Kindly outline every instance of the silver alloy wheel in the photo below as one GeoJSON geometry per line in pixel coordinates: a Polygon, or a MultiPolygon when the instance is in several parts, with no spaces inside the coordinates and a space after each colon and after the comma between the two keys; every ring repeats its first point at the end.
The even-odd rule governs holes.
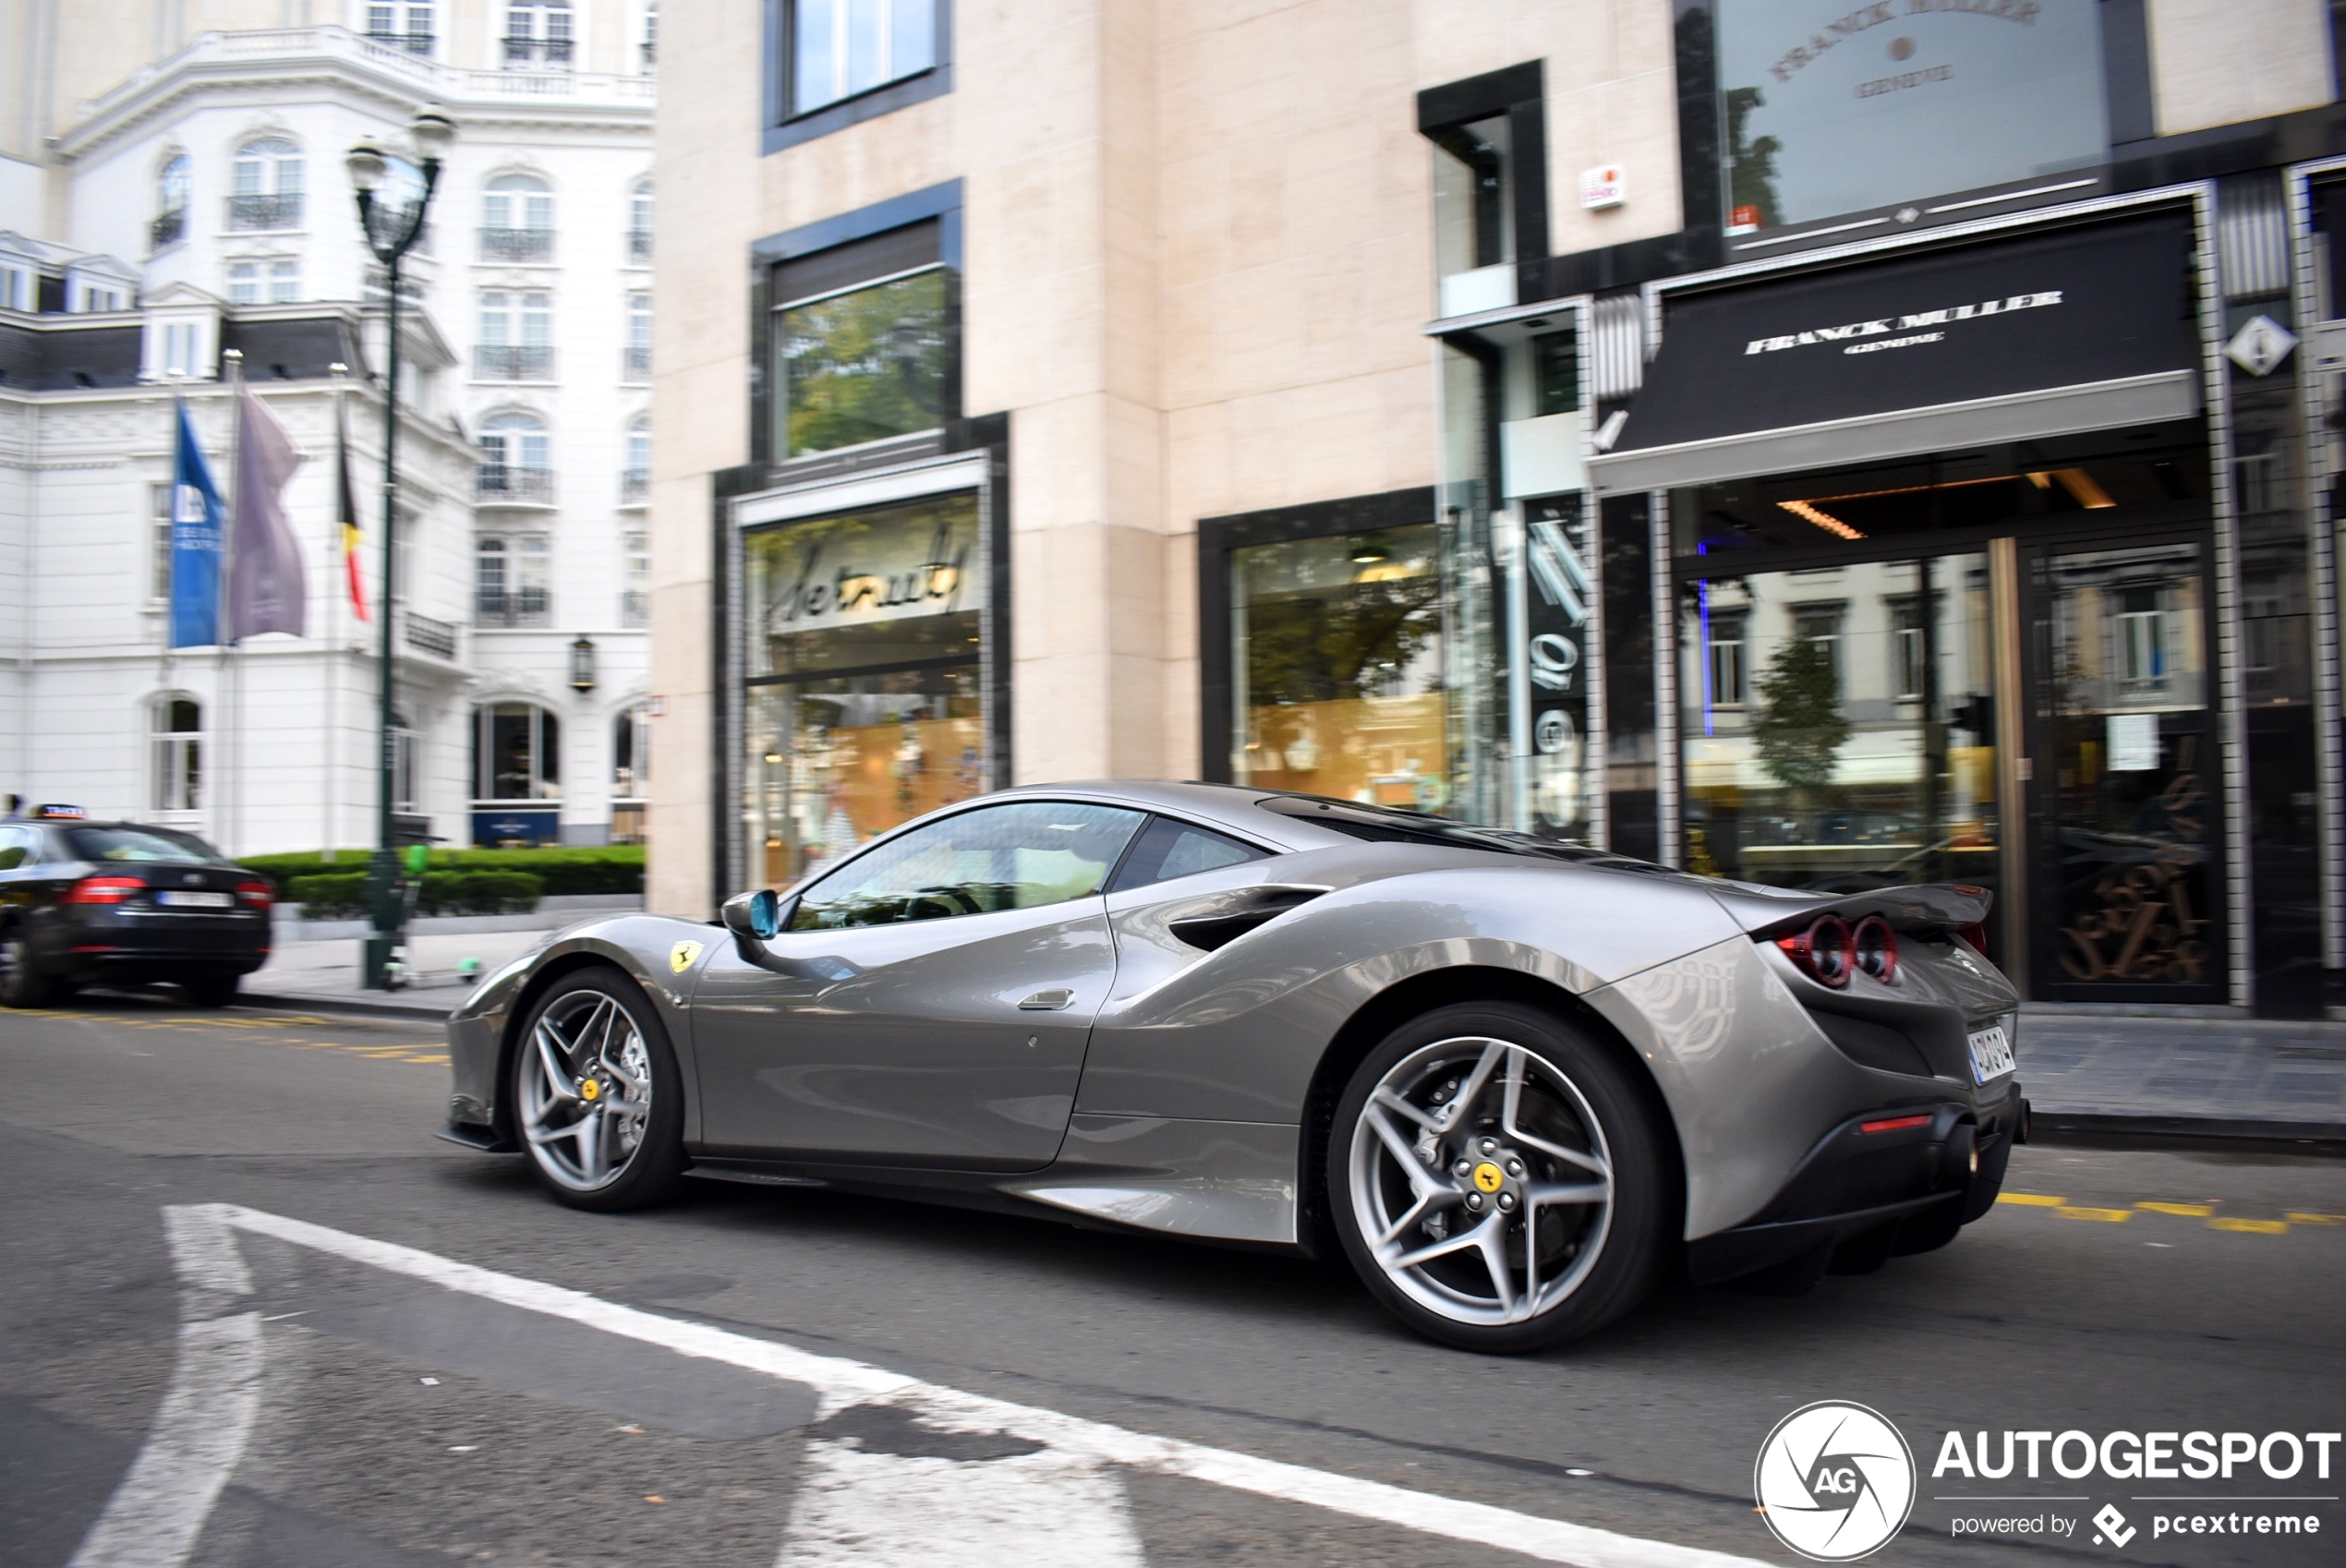
{"type": "Polygon", "coordinates": [[[520,1117],[531,1155],[541,1171],[560,1186],[585,1193],[607,1187],[625,1172],[646,1133],[653,1088],[649,1052],[633,1016],[614,997],[599,990],[583,989],[561,995],[536,1020],[518,1072],[520,1117]]]}
{"type": "Polygon", "coordinates": [[[1469,1035],[1418,1048],[1384,1075],[1361,1109],[1350,1148],[1350,1200],[1362,1240],[1394,1286],[1431,1312],[1461,1323],[1493,1326],[1521,1322],[1552,1309],[1579,1287],[1603,1249],[1613,1212],[1612,1159],[1601,1127],[1582,1092],[1560,1068],[1529,1046],[1469,1035]]]}

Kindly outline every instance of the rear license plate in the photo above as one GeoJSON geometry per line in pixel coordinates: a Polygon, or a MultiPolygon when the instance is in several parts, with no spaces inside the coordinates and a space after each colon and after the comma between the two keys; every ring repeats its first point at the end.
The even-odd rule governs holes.
{"type": "Polygon", "coordinates": [[[1969,1033],[1967,1041],[1976,1083],[1983,1084],[2014,1071],[2015,1064],[2008,1033],[2001,1024],[1969,1033]]]}
{"type": "Polygon", "coordinates": [[[218,892],[165,890],[157,893],[157,902],[163,907],[213,909],[231,909],[236,901],[232,894],[218,892]]]}

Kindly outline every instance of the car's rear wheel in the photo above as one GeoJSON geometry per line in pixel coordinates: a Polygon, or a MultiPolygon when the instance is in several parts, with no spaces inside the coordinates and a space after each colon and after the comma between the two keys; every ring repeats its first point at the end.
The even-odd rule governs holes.
{"type": "Polygon", "coordinates": [[[1421,1334],[1464,1348],[1500,1354],[1530,1351],[1588,1333],[1626,1312],[1660,1281],[1672,1252],[1678,1212],[1676,1174],[1650,1091],[1600,1042],[1559,1018],[1511,1003],[1475,1003],[1442,1007],[1394,1031],[1358,1067],[1334,1115],[1325,1178],[1344,1251],[1373,1295],[1421,1334]]]}
{"type": "Polygon", "coordinates": [[[18,1008],[42,1007],[56,997],[59,989],[20,931],[13,929],[0,934],[0,1004],[18,1008]]]}
{"type": "Polygon", "coordinates": [[[682,1080],[661,1021],[637,985],[616,969],[596,967],[567,974],[538,1000],[526,1020],[514,1055],[511,1098],[516,1124],[539,1180],[557,1199],[576,1208],[611,1212],[646,1206],[673,1196],[683,1171],[682,1080]]]}

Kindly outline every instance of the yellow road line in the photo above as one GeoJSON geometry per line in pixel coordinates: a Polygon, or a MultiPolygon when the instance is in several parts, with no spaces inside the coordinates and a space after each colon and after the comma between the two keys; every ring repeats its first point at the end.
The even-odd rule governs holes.
{"type": "Polygon", "coordinates": [[[2000,1193],[1998,1203],[2024,1206],[2058,1208],[2065,1203],[2065,1199],[2060,1197],[2028,1193],[2000,1193]]]}
{"type": "Polygon", "coordinates": [[[2212,1205],[2159,1201],[2140,1201],[2135,1204],[2135,1209],[2159,1213],[2187,1217],[2207,1217],[2215,1212],[2212,1205]]]}
{"type": "Polygon", "coordinates": [[[2288,1222],[2277,1220],[2262,1220],[2225,1217],[2207,1220],[2208,1228],[2220,1231],[2266,1235],[2283,1235],[2289,1228],[2288,1222]]]}
{"type": "Polygon", "coordinates": [[[2124,1209],[2062,1205],[2054,1210],[2057,1214],[2065,1219],[2114,1223],[2123,1223],[2133,1218],[2133,1211],[2124,1209]]]}
{"type": "Polygon", "coordinates": [[[2335,1214],[2316,1212],[2291,1211],[2285,1212],[2285,1219],[2290,1223],[2302,1224],[2328,1225],[2346,1224],[2346,1215],[2335,1214]]]}

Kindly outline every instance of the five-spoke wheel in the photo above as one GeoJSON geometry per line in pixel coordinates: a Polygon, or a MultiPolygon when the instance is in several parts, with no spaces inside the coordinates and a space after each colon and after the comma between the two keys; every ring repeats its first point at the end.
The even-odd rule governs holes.
{"type": "Polygon", "coordinates": [[[539,1176],[557,1196],[578,1206],[599,1209],[632,1208],[668,1196],[682,1170],[678,1079],[663,1029],[640,990],[616,971],[597,969],[568,975],[539,999],[514,1049],[513,1073],[515,1125],[539,1176]]]}
{"type": "Polygon", "coordinates": [[[1657,1278],[1674,1205],[1646,1094],[1602,1045],[1550,1016],[1500,1004],[1472,1004],[1441,1009],[1397,1031],[1360,1067],[1330,1128],[1329,1190],[1345,1248],[1370,1288],[1421,1331],[1451,1343],[1489,1350],[1521,1350],[1587,1333],[1627,1309],[1657,1278]]]}

